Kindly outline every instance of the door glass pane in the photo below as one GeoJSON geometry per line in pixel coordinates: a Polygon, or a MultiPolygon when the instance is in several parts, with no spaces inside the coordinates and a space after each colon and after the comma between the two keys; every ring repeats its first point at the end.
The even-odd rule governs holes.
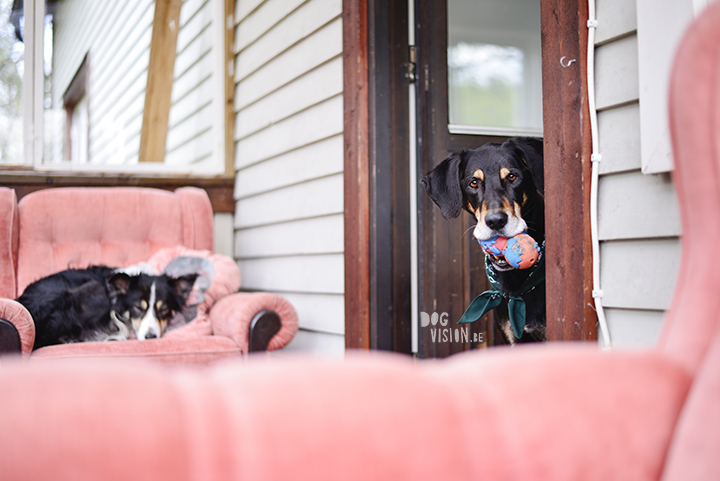
{"type": "Polygon", "coordinates": [[[448,0],[448,88],[450,132],[525,132],[529,134],[542,134],[540,0],[448,0]]]}
{"type": "Polygon", "coordinates": [[[21,40],[23,19],[22,2],[13,2],[13,0],[0,0],[0,164],[23,164],[23,119],[22,88],[24,68],[24,46],[21,40]],[[13,11],[14,3],[18,4],[13,11]]]}

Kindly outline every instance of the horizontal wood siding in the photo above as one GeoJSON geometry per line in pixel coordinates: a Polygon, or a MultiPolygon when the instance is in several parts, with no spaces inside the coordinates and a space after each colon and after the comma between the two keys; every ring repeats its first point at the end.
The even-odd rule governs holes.
{"type": "Polygon", "coordinates": [[[669,175],[644,175],[641,170],[640,110],[641,94],[638,71],[637,8],[634,0],[603,0],[597,4],[598,25],[595,48],[595,78],[599,141],[602,160],[600,168],[598,221],[601,244],[601,286],[604,294],[603,301],[614,347],[652,345],[658,337],[665,311],[669,306],[679,266],[680,248],[680,221],[676,196],[669,175]]]}
{"type": "MultiPolygon", "coordinates": [[[[137,163],[155,2],[151,0],[66,0],[56,3],[53,76],[53,109],[63,109],[62,97],[86,55],[89,59],[88,95],[90,123],[89,152],[92,164],[125,165],[137,163]]],[[[217,121],[217,109],[212,105],[216,90],[213,81],[217,63],[213,56],[214,43],[218,37],[214,31],[213,0],[185,0],[182,5],[178,38],[168,135],[166,163],[172,166],[194,166],[194,172],[206,172],[212,163],[217,171],[217,162],[212,158],[216,144],[212,131],[217,121]]],[[[60,160],[61,150],[56,150],[56,161],[60,160]]]]}
{"type": "Polygon", "coordinates": [[[342,357],[344,348],[343,164],[342,39],[340,0],[239,0],[236,4],[235,57],[235,162],[236,174],[235,256],[241,269],[243,289],[276,292],[290,300],[300,314],[300,331],[286,351],[299,350],[342,357]]]}

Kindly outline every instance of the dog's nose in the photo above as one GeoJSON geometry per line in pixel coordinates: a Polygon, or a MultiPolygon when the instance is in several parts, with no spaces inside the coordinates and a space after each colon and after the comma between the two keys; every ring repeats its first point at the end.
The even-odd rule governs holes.
{"type": "Polygon", "coordinates": [[[495,213],[490,213],[485,216],[485,222],[487,226],[491,229],[496,231],[502,229],[506,225],[508,221],[508,217],[506,213],[502,212],[493,212],[495,213]]]}
{"type": "Polygon", "coordinates": [[[155,332],[149,331],[151,332],[146,333],[145,338],[146,339],[152,339],[157,338],[157,336],[155,332]]]}

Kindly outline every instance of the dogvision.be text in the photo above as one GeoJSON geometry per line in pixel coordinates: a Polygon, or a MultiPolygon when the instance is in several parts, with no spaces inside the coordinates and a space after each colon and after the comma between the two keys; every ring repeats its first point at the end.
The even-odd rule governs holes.
{"type": "Polygon", "coordinates": [[[470,334],[468,325],[453,328],[447,327],[449,315],[447,312],[429,314],[421,311],[420,315],[421,327],[425,328],[431,326],[430,331],[431,342],[441,342],[446,343],[450,342],[463,343],[473,342],[474,343],[484,343],[483,333],[472,333],[472,340],[470,334]]]}

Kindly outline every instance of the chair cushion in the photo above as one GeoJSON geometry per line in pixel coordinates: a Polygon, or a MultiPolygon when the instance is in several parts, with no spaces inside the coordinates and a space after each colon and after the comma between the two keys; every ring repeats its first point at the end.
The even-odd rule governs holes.
{"type": "Polygon", "coordinates": [[[163,272],[171,261],[180,257],[195,257],[209,260],[212,264],[211,282],[207,289],[202,292],[203,299],[197,306],[197,316],[186,325],[165,333],[163,337],[172,338],[181,338],[213,335],[213,329],[208,314],[217,301],[238,291],[240,287],[240,271],[235,261],[227,256],[205,250],[201,251],[189,249],[181,246],[170,248],[162,249],[155,253],[146,263],[157,272],[163,272]]]}

